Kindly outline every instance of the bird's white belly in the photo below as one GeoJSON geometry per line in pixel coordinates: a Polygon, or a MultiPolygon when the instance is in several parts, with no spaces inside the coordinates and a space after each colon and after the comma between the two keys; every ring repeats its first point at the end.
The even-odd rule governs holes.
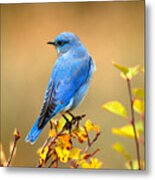
{"type": "Polygon", "coordinates": [[[72,97],[70,101],[66,107],[65,107],[64,111],[71,110],[72,110],[78,106],[84,99],[86,95],[89,85],[89,82],[88,82],[84,84],[80,87],[80,89],[75,93],[74,97],[72,97]]]}

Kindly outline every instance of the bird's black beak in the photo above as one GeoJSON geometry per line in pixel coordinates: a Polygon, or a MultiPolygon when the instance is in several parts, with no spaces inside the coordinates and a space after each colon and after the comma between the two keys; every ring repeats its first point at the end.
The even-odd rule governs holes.
{"type": "Polygon", "coordinates": [[[47,44],[56,46],[56,43],[53,41],[48,41],[47,44]]]}

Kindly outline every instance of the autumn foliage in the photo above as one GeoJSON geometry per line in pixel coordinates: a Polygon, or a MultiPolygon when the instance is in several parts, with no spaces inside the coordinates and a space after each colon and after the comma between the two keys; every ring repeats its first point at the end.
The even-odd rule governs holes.
{"type": "Polygon", "coordinates": [[[133,159],[130,154],[125,148],[122,143],[118,142],[112,145],[112,148],[123,156],[125,160],[125,167],[128,169],[132,169],[137,170],[137,169],[141,170],[145,168],[143,156],[141,153],[141,149],[144,149],[144,90],[141,88],[131,88],[131,80],[137,75],[141,73],[144,73],[144,68],[140,69],[140,67],[139,66],[131,67],[126,67],[113,63],[113,64],[121,73],[120,72],[121,77],[125,80],[127,84],[127,88],[129,96],[130,108],[130,113],[128,113],[125,107],[118,101],[112,101],[105,103],[102,107],[108,111],[109,111],[119,116],[126,121],[126,125],[122,127],[118,127],[112,128],[112,133],[115,135],[121,136],[127,138],[131,138],[135,141],[136,159],[133,159]],[[138,117],[136,120],[135,116],[135,113],[137,113],[138,117]]]}
{"type": "Polygon", "coordinates": [[[94,158],[95,154],[99,151],[98,147],[94,152],[89,152],[90,147],[93,145],[98,138],[100,134],[100,130],[99,126],[95,125],[89,120],[87,120],[83,126],[77,125],[74,121],[73,125],[71,117],[67,116],[68,120],[69,119],[72,124],[72,128],[70,129],[66,129],[66,121],[63,117],[58,120],[56,119],[52,119],[50,123],[51,124],[48,137],[43,145],[37,152],[39,156],[39,159],[37,167],[49,167],[58,168],[60,163],[61,164],[65,164],[67,166],[65,167],[74,168],[101,168],[102,164],[97,158],[94,158]],[[94,132],[94,137],[91,141],[89,134],[89,133],[94,132]],[[84,144],[84,148],[80,148],[79,146],[75,146],[79,143],[80,144],[84,144]]]}

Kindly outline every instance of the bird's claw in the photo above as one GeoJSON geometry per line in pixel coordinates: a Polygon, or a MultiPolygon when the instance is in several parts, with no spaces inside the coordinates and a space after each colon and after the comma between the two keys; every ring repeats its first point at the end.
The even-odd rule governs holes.
{"type": "Polygon", "coordinates": [[[76,129],[80,128],[79,127],[79,124],[82,119],[86,116],[84,113],[83,115],[77,116],[72,117],[72,123],[75,124],[76,122],[76,129]]]}
{"type": "Polygon", "coordinates": [[[70,134],[71,132],[72,126],[72,122],[68,121],[66,121],[65,128],[65,129],[69,131],[70,134]]]}
{"type": "Polygon", "coordinates": [[[70,134],[71,132],[73,124],[74,125],[76,125],[76,129],[80,128],[79,127],[80,121],[87,115],[84,114],[79,116],[75,116],[69,112],[69,113],[72,118],[72,119],[70,122],[65,115],[63,115],[64,119],[65,117],[66,123],[64,127],[67,131],[68,129],[70,134]]]}

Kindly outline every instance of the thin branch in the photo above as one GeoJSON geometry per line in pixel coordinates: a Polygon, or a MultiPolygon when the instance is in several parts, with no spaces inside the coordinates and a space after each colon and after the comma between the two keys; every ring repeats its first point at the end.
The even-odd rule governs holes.
{"type": "Polygon", "coordinates": [[[16,148],[17,142],[19,138],[19,136],[18,138],[15,134],[14,139],[14,141],[12,150],[8,159],[7,164],[6,166],[9,167],[11,162],[16,148]]]}
{"type": "Polygon", "coordinates": [[[55,162],[56,164],[57,159],[53,159],[55,160],[51,161],[50,166],[49,164],[48,168],[52,168],[51,167],[55,162]]]}
{"type": "MultiPolygon", "coordinates": [[[[92,146],[92,144],[94,144],[97,140],[101,133],[99,131],[94,138],[92,141],[89,140],[89,142],[85,149],[84,149],[84,152],[87,152],[88,150],[92,146]]],[[[88,133],[87,134],[88,135],[88,138],[89,136],[88,133]]],[[[86,131],[87,132],[87,131],[86,131]]],[[[89,139],[89,138],[88,139],[89,139]]]]}
{"type": "MultiPolygon", "coordinates": [[[[55,137],[51,138],[47,138],[45,141],[45,142],[42,147],[43,148],[42,151],[43,152],[45,147],[48,146],[48,150],[49,148],[47,155],[47,157],[44,164],[47,164],[46,163],[49,159],[51,157],[51,153],[50,155],[48,154],[52,151],[51,150],[52,145],[56,142],[55,141],[58,137],[59,136],[64,132],[65,128],[64,126],[61,131],[58,133],[57,133],[55,137]]],[[[41,167],[44,165],[39,163],[41,162],[40,161],[39,161],[36,167],[41,167]]]]}
{"type": "Polygon", "coordinates": [[[131,122],[133,129],[135,137],[135,141],[136,147],[137,158],[139,169],[140,170],[141,170],[141,166],[140,155],[140,149],[138,139],[136,128],[135,123],[135,119],[133,105],[133,100],[131,87],[129,78],[128,80],[127,78],[127,84],[129,95],[130,102],[131,114],[131,122]]]}
{"type": "Polygon", "coordinates": [[[87,159],[93,156],[99,151],[101,150],[98,148],[93,152],[94,153],[88,154],[85,156],[85,159],[87,159]]]}
{"type": "Polygon", "coordinates": [[[49,143],[49,142],[51,139],[51,137],[48,137],[45,141],[42,147],[41,146],[42,151],[41,151],[43,154],[44,149],[49,143]]]}
{"type": "Polygon", "coordinates": [[[55,160],[55,164],[54,162],[55,167],[53,168],[58,168],[58,159],[59,161],[58,156],[56,152],[56,156],[57,156],[55,160]]]}
{"type": "Polygon", "coordinates": [[[87,130],[85,126],[84,125],[84,129],[85,131],[87,136],[87,140],[88,146],[91,146],[90,138],[87,130]]]}
{"type": "Polygon", "coordinates": [[[58,158],[57,154],[54,150],[53,154],[55,154],[56,158],[52,161],[51,162],[48,167],[49,168],[53,166],[55,164],[57,164],[58,158]]]}

